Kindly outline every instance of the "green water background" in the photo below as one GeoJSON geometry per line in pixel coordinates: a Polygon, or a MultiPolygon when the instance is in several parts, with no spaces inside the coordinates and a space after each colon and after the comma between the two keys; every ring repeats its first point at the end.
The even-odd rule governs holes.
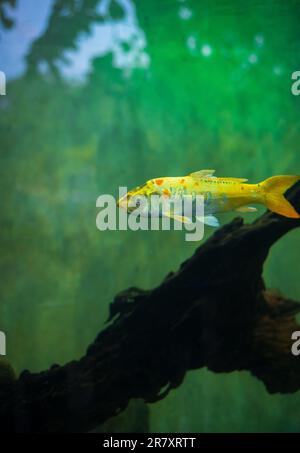
{"type": "MultiPolygon", "coordinates": [[[[0,327],[7,335],[9,359],[19,373],[23,369],[39,371],[55,363],[63,364],[81,356],[104,324],[110,303],[117,292],[133,285],[148,289],[158,284],[170,270],[176,270],[182,261],[192,254],[198,244],[185,242],[182,232],[166,232],[96,231],[96,197],[102,193],[116,194],[119,186],[133,187],[155,176],[183,175],[203,168],[215,168],[219,176],[246,177],[255,183],[274,174],[300,174],[300,98],[291,94],[291,73],[300,69],[300,9],[297,1],[194,1],[144,0],[135,2],[138,25],[146,37],[144,52],[149,60],[145,67],[117,68],[111,52],[93,59],[84,83],[72,82],[62,76],[56,63],[66,49],[75,48],[78,35],[84,30],[88,39],[93,18],[87,11],[96,7],[97,1],[85,2],[79,13],[70,7],[65,16],[54,15],[43,35],[33,46],[27,57],[27,73],[8,84],[6,97],[0,99],[1,286],[0,327]],[[46,61],[47,71],[41,73],[40,68],[46,61]]],[[[245,431],[299,431],[300,392],[293,395],[268,395],[262,383],[246,373],[214,374],[205,370],[189,372],[183,385],[162,401],[150,406],[150,431],[240,432],[245,431]]],[[[279,289],[291,298],[300,299],[299,270],[300,231],[293,231],[274,246],[264,269],[267,286],[279,289]]],[[[112,1],[108,17],[103,19],[111,24],[122,19],[124,12],[120,3],[112,1]]],[[[124,53],[132,51],[131,42],[122,44],[124,53]]],[[[244,220],[252,221],[257,215],[247,213],[244,220]]],[[[55,2],[67,8],[76,2],[55,2]]],[[[222,224],[235,215],[221,216],[222,224]]]]}

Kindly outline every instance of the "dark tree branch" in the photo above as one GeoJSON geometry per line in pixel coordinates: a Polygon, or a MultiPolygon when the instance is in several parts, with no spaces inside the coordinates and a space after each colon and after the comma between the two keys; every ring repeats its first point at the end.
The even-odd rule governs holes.
{"type": "Polygon", "coordinates": [[[14,23],[14,21],[9,17],[8,17],[6,8],[9,4],[10,8],[15,8],[16,6],[17,1],[15,0],[0,0],[0,29],[2,25],[4,29],[10,29],[13,27],[14,23]]]}
{"type": "MultiPolygon", "coordinates": [[[[141,398],[151,403],[165,397],[170,390],[180,385],[187,371],[205,366],[215,372],[229,372],[235,370],[247,370],[264,382],[269,392],[294,392],[300,389],[300,359],[291,354],[291,333],[299,329],[294,318],[300,307],[298,303],[266,290],[262,276],[263,265],[271,246],[286,233],[300,225],[300,221],[287,219],[271,213],[267,213],[250,225],[244,225],[242,219],[236,219],[219,230],[197,250],[193,256],[183,264],[177,272],[171,274],[156,288],[150,291],[131,288],[117,296],[111,307],[111,323],[100,333],[83,358],[63,366],[55,366],[47,371],[35,374],[23,372],[17,380],[0,388],[0,428],[5,432],[17,431],[38,432],[70,432],[87,431],[123,410],[131,398],[141,398]]],[[[288,197],[300,212],[300,184],[289,191],[288,197]]]]}

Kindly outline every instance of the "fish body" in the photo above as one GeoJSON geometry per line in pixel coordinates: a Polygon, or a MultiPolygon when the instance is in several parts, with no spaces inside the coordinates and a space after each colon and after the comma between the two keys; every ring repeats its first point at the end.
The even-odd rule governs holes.
{"type": "MultiPolygon", "coordinates": [[[[190,200],[190,210],[183,212],[177,209],[167,213],[163,212],[160,205],[152,206],[151,215],[158,216],[166,215],[180,221],[188,221],[187,217],[194,217],[196,213],[196,198],[199,194],[204,197],[204,216],[208,218],[209,224],[214,223],[216,227],[218,222],[212,220],[217,213],[222,213],[231,211],[250,212],[257,210],[248,204],[262,204],[272,211],[289,218],[300,218],[299,214],[284,196],[286,190],[300,180],[300,176],[275,176],[257,184],[249,184],[247,179],[227,177],[214,177],[214,170],[202,170],[186,176],[178,177],[163,177],[151,179],[141,186],[129,191],[125,196],[118,201],[118,205],[129,212],[133,212],[140,197],[149,199],[154,195],[171,199],[190,200]]],[[[149,215],[149,206],[139,213],[144,216],[149,215]]]]}

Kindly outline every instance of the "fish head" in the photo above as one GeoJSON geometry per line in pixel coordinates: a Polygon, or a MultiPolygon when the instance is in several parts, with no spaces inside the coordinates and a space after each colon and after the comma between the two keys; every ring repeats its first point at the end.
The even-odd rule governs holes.
{"type": "Polygon", "coordinates": [[[124,209],[129,214],[133,212],[142,205],[146,206],[152,194],[154,194],[154,188],[151,179],[144,184],[133,189],[129,191],[122,197],[118,200],[117,205],[120,208],[124,209]]]}

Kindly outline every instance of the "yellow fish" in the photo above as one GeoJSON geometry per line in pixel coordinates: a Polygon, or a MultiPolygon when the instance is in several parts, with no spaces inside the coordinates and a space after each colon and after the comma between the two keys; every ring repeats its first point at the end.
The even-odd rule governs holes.
{"type": "MultiPolygon", "coordinates": [[[[142,197],[148,199],[153,195],[157,195],[169,198],[184,198],[188,197],[193,200],[199,195],[204,196],[204,217],[197,219],[211,226],[219,226],[218,220],[214,214],[227,212],[233,210],[243,212],[253,212],[258,209],[248,206],[250,204],[261,204],[265,206],[270,210],[276,213],[289,218],[300,218],[300,215],[284,196],[285,192],[298,181],[300,180],[300,176],[275,176],[257,184],[247,184],[248,179],[228,177],[220,178],[214,176],[215,170],[201,170],[182,177],[162,177],[151,179],[141,186],[129,191],[126,195],[119,199],[118,206],[124,209],[129,213],[134,211],[139,205],[139,198],[142,197]]],[[[189,223],[195,214],[192,209],[189,216],[183,215],[183,212],[170,211],[168,212],[161,212],[158,208],[155,212],[152,208],[151,215],[162,216],[166,216],[185,223],[189,223]]],[[[143,211],[142,215],[149,216],[149,209],[143,211]]]]}

